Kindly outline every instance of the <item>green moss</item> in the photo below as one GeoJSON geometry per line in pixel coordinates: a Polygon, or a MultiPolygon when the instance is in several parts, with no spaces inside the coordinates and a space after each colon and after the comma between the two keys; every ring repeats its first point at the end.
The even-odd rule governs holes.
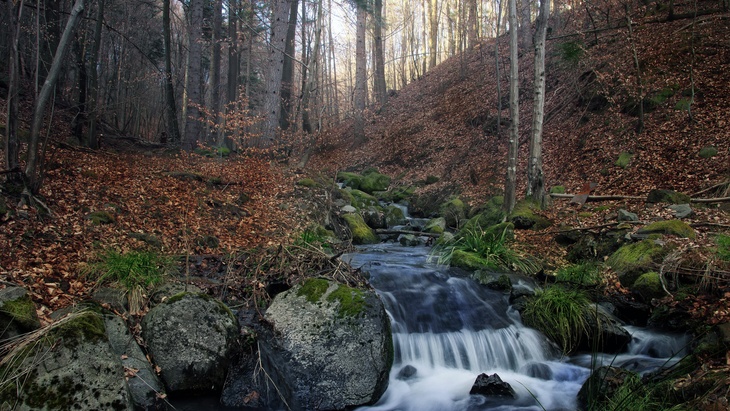
{"type": "Polygon", "coordinates": [[[730,235],[721,234],[716,237],[715,241],[717,245],[716,253],[721,260],[728,262],[730,262],[730,235]]]}
{"type": "Polygon", "coordinates": [[[370,172],[363,177],[360,188],[363,191],[371,194],[377,191],[385,191],[389,187],[391,180],[388,176],[375,172],[370,172]]]}
{"type": "Polygon", "coordinates": [[[329,287],[329,282],[324,279],[314,278],[310,278],[305,281],[301,286],[297,292],[297,296],[304,296],[306,300],[313,304],[318,302],[325,293],[329,287]]]}
{"type": "Polygon", "coordinates": [[[631,288],[644,298],[647,302],[654,298],[660,298],[666,295],[662,286],[659,274],[653,271],[642,274],[642,275],[637,278],[631,288]]]}
{"type": "Polygon", "coordinates": [[[656,189],[650,191],[647,197],[647,203],[658,203],[681,204],[686,204],[690,202],[690,198],[688,195],[671,190],[663,189],[656,189]]]}
{"type": "Polygon", "coordinates": [[[633,154],[626,152],[621,152],[619,156],[615,163],[615,165],[622,168],[626,168],[629,164],[633,156],[633,154]]]}
{"type": "Polygon", "coordinates": [[[445,218],[448,227],[459,227],[466,216],[466,207],[463,201],[459,197],[454,197],[439,206],[439,214],[445,218]]]}
{"type": "Polygon", "coordinates": [[[600,272],[600,268],[596,263],[590,262],[583,263],[562,267],[556,271],[556,281],[586,286],[594,286],[600,283],[601,277],[600,272]]]}
{"type": "Polygon", "coordinates": [[[442,217],[439,217],[432,219],[428,222],[424,228],[424,231],[429,233],[442,234],[445,230],[446,224],[446,220],[442,217]]]}
{"type": "Polygon", "coordinates": [[[398,207],[392,205],[385,208],[385,216],[388,227],[392,227],[392,226],[405,224],[406,222],[405,216],[402,209],[398,207]]]}
{"type": "Polygon", "coordinates": [[[353,244],[373,244],[381,242],[375,233],[364,221],[361,215],[352,213],[354,214],[345,214],[343,217],[351,231],[352,235],[353,244]]]}
{"type": "Polygon", "coordinates": [[[96,211],[91,213],[87,217],[87,219],[91,220],[93,224],[97,225],[106,224],[111,224],[115,222],[115,218],[107,211],[96,211]]]}
{"type": "Polygon", "coordinates": [[[366,208],[371,206],[375,207],[379,206],[379,202],[377,198],[360,190],[354,189],[349,191],[352,197],[351,204],[352,206],[358,209],[366,208]]]}
{"type": "Polygon", "coordinates": [[[356,173],[348,172],[338,172],[336,177],[337,181],[343,183],[344,185],[353,189],[360,189],[362,184],[362,176],[356,173]]]}
{"type": "Polygon", "coordinates": [[[674,235],[683,238],[687,238],[694,239],[696,236],[694,229],[684,222],[680,220],[665,220],[652,223],[638,230],[637,234],[663,234],[674,235]]]}
{"type": "Polygon", "coordinates": [[[535,211],[540,209],[539,205],[530,200],[522,200],[516,204],[508,219],[510,221],[514,224],[515,228],[522,229],[542,230],[552,225],[552,222],[548,219],[536,213],[535,211]]]}
{"type": "Polygon", "coordinates": [[[62,339],[65,346],[72,348],[76,346],[80,342],[85,340],[93,342],[107,340],[104,322],[100,313],[95,311],[89,311],[54,329],[51,334],[53,339],[62,339]]]}
{"type": "Polygon", "coordinates": [[[499,223],[504,219],[505,214],[502,208],[504,201],[503,196],[495,196],[481,206],[476,209],[477,211],[463,226],[464,229],[471,229],[476,227],[485,228],[499,223]]]}
{"type": "Polygon", "coordinates": [[[309,188],[317,187],[317,183],[311,178],[304,178],[296,182],[296,185],[309,188]]]}
{"type": "Polygon", "coordinates": [[[560,185],[562,186],[555,186],[551,187],[550,192],[552,194],[565,194],[566,191],[564,186],[560,185]]]}
{"type": "Polygon", "coordinates": [[[482,269],[489,269],[496,270],[500,268],[481,257],[476,253],[459,250],[454,250],[451,255],[450,264],[452,266],[471,271],[482,269]]]}
{"type": "Polygon", "coordinates": [[[707,159],[715,156],[718,154],[718,150],[715,147],[711,146],[706,146],[701,149],[698,154],[701,158],[707,159]]]}
{"type": "Polygon", "coordinates": [[[0,307],[0,334],[2,334],[9,324],[13,322],[20,326],[21,329],[28,331],[38,328],[40,325],[34,305],[30,298],[27,294],[22,297],[4,302],[0,307]]]}
{"type": "Polygon", "coordinates": [[[340,285],[326,297],[328,302],[339,302],[338,316],[342,318],[347,317],[358,317],[362,315],[366,305],[364,291],[343,285],[340,285]]]}
{"type": "Polygon", "coordinates": [[[607,259],[607,263],[619,276],[620,280],[624,286],[631,286],[636,279],[642,274],[651,271],[656,262],[658,263],[666,252],[663,247],[652,240],[643,240],[641,242],[625,245],[619,249],[607,259]]]}

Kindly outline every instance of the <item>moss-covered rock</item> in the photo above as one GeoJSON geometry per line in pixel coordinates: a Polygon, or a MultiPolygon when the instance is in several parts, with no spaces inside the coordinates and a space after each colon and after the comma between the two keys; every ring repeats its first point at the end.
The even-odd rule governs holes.
{"type": "Polygon", "coordinates": [[[309,188],[317,187],[319,185],[311,178],[303,178],[296,182],[296,185],[304,187],[309,188]]]}
{"type": "Polygon", "coordinates": [[[550,193],[553,194],[565,194],[566,192],[565,186],[559,185],[558,186],[554,186],[550,188],[550,193]]]}
{"type": "Polygon", "coordinates": [[[391,205],[384,208],[385,219],[388,227],[392,227],[398,225],[405,225],[406,221],[405,215],[402,209],[396,206],[391,205]]]}
{"type": "Polygon", "coordinates": [[[14,337],[20,334],[34,330],[40,327],[35,307],[26,290],[21,287],[8,287],[0,291],[0,340],[3,340],[14,337]]]}
{"type": "Polygon", "coordinates": [[[461,268],[465,270],[472,271],[483,269],[497,270],[499,268],[484,259],[475,253],[459,250],[454,250],[452,253],[450,263],[451,266],[461,268]]]}
{"type": "Polygon", "coordinates": [[[346,214],[342,217],[346,222],[352,234],[352,238],[353,244],[375,244],[381,242],[375,233],[365,222],[359,214],[351,213],[353,214],[346,214]]]}
{"type": "Polygon", "coordinates": [[[430,220],[424,227],[424,231],[430,233],[440,234],[444,232],[446,228],[446,221],[444,217],[438,217],[430,220]]]}
{"type": "Polygon", "coordinates": [[[678,220],[666,220],[655,222],[645,226],[636,232],[639,234],[661,234],[674,235],[683,238],[689,238],[694,239],[696,236],[694,229],[685,222],[678,220]]]}
{"type": "Polygon", "coordinates": [[[698,154],[699,157],[706,159],[716,156],[718,153],[718,149],[712,146],[706,146],[701,149],[698,154]]]}
{"type": "Polygon", "coordinates": [[[363,177],[357,173],[351,172],[346,172],[338,172],[336,177],[337,181],[341,183],[345,186],[349,187],[353,189],[360,189],[362,182],[363,177]]]}
{"type": "Polygon", "coordinates": [[[361,209],[369,207],[379,207],[379,202],[377,198],[371,195],[360,190],[352,189],[354,190],[348,190],[352,198],[351,205],[358,209],[361,209]]]}
{"type": "Polygon", "coordinates": [[[530,200],[523,200],[516,204],[512,212],[508,218],[509,221],[513,223],[516,229],[525,229],[542,230],[552,225],[552,222],[548,219],[535,212],[541,208],[536,203],[530,200]]]}
{"type": "Polygon", "coordinates": [[[661,283],[660,275],[653,271],[641,274],[631,287],[631,290],[640,295],[645,301],[649,301],[654,298],[660,298],[666,295],[661,283]]]}
{"type": "Polygon", "coordinates": [[[92,223],[96,225],[109,224],[115,223],[115,219],[113,215],[106,211],[96,211],[89,214],[86,218],[92,221],[92,223]]]}
{"type": "Polygon", "coordinates": [[[633,156],[633,154],[626,152],[621,152],[619,156],[615,163],[615,165],[622,168],[626,168],[629,164],[633,156]]]}
{"type": "Polygon", "coordinates": [[[688,195],[671,190],[663,189],[655,189],[650,191],[647,197],[647,203],[658,203],[681,204],[686,204],[690,202],[690,198],[688,195]]]}
{"type": "Polygon", "coordinates": [[[624,286],[631,287],[636,280],[643,274],[652,271],[656,264],[660,263],[663,257],[667,252],[663,246],[652,240],[644,240],[637,243],[624,245],[608,258],[607,263],[618,275],[619,279],[624,286]]]}
{"type": "Polygon", "coordinates": [[[374,171],[366,174],[362,177],[360,188],[363,191],[371,194],[377,191],[383,191],[387,190],[389,186],[391,181],[390,177],[379,173],[374,171]]]}
{"type": "Polygon", "coordinates": [[[439,206],[439,213],[445,220],[448,227],[459,227],[466,215],[466,206],[460,198],[454,197],[439,206]]]}
{"type": "Polygon", "coordinates": [[[505,274],[495,274],[488,271],[481,270],[477,270],[472,274],[472,278],[476,281],[485,286],[489,288],[507,293],[511,293],[510,292],[512,288],[512,284],[511,280],[509,276],[505,274]]]}

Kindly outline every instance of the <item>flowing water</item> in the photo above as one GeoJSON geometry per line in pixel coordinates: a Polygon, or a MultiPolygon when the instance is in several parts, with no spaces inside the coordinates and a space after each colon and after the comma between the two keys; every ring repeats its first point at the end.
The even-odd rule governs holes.
{"type": "Polygon", "coordinates": [[[426,262],[430,249],[423,247],[405,247],[391,243],[361,248],[360,252],[342,256],[344,260],[368,273],[372,284],[383,300],[391,320],[395,355],[388,390],[377,404],[360,410],[437,411],[462,410],[573,410],[576,406],[576,395],[593,368],[604,364],[624,367],[640,373],[646,373],[677,360],[687,342],[686,337],[652,332],[636,327],[627,327],[634,338],[626,353],[615,355],[583,355],[566,358],[540,333],[523,325],[517,312],[509,306],[507,295],[481,286],[446,267],[426,262]],[[490,398],[468,394],[476,378],[480,373],[497,374],[515,390],[517,399],[490,398]]]}

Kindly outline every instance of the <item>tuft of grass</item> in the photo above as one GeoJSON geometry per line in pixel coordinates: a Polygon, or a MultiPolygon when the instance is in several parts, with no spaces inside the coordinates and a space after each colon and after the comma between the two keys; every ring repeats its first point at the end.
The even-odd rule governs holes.
{"type": "Polygon", "coordinates": [[[717,245],[716,253],[721,260],[726,262],[730,262],[730,235],[721,234],[716,237],[715,241],[717,245]]]}
{"type": "Polygon", "coordinates": [[[557,343],[566,354],[570,353],[579,345],[582,335],[586,334],[588,327],[587,320],[584,314],[587,306],[591,303],[586,293],[578,290],[571,290],[558,286],[552,286],[536,293],[534,297],[528,301],[522,314],[525,324],[542,332],[549,338],[557,343]]]}
{"type": "Polygon", "coordinates": [[[586,262],[584,263],[566,266],[559,269],[556,274],[556,280],[559,282],[563,282],[582,285],[585,286],[594,286],[599,284],[601,280],[600,266],[594,262],[586,262]]]}
{"type": "Polygon", "coordinates": [[[528,273],[535,271],[535,264],[524,258],[509,247],[508,242],[512,226],[509,222],[491,227],[486,230],[477,225],[463,229],[457,237],[435,248],[434,252],[440,264],[449,264],[456,253],[466,253],[470,255],[481,265],[488,268],[520,271],[528,273]]]}

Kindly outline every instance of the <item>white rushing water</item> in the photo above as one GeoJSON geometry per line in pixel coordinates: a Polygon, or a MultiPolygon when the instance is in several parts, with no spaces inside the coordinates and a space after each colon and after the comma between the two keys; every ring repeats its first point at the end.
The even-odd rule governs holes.
{"type": "Polygon", "coordinates": [[[379,244],[342,257],[346,262],[370,274],[370,282],[381,297],[391,318],[395,359],[390,375],[389,388],[377,404],[359,410],[439,411],[494,410],[569,410],[576,409],[576,395],[593,367],[612,364],[644,373],[674,361],[687,343],[686,338],[655,333],[636,327],[627,327],[635,338],[625,354],[609,355],[562,357],[552,344],[540,333],[523,325],[517,313],[509,307],[507,295],[478,285],[469,279],[452,276],[448,267],[427,263],[428,248],[422,247],[403,247],[397,244],[379,244]],[[468,394],[476,378],[481,373],[492,374],[497,373],[502,380],[509,383],[517,394],[517,399],[492,398],[468,394]]]}

